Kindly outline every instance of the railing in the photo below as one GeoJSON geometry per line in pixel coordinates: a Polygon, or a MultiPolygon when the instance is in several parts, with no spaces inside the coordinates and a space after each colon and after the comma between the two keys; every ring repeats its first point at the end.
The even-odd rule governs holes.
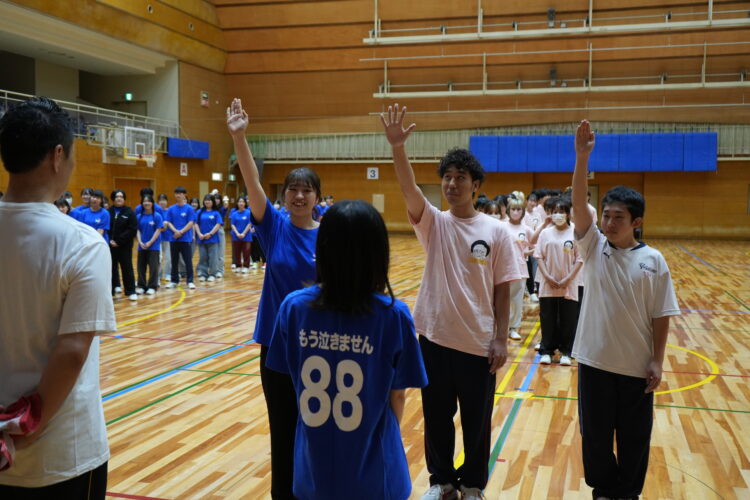
{"type": "MultiPolygon", "coordinates": [[[[382,133],[367,134],[291,135],[249,135],[247,139],[255,156],[267,161],[310,162],[323,161],[328,162],[353,163],[391,159],[391,149],[382,133]]],[[[432,160],[441,158],[451,147],[468,147],[469,137],[473,135],[555,135],[574,134],[576,124],[559,124],[494,128],[415,132],[409,138],[408,148],[410,157],[416,160],[432,160]]],[[[750,125],[706,124],[597,122],[595,126],[598,133],[717,132],[719,156],[727,159],[750,156],[750,125]]]]}
{"type": "MultiPolygon", "coordinates": [[[[60,107],[66,110],[71,117],[74,127],[75,136],[96,143],[98,135],[97,129],[121,129],[126,126],[150,129],[155,131],[156,137],[156,151],[162,151],[166,142],[165,137],[179,137],[179,122],[117,111],[98,107],[59,100],[55,100],[60,107]]],[[[5,90],[0,90],[0,117],[15,103],[24,101],[34,96],[5,90]]]]}

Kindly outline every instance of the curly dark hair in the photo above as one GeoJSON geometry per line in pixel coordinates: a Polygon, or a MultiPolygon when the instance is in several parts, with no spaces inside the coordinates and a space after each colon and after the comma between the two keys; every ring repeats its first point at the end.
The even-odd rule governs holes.
{"type": "Polygon", "coordinates": [[[453,167],[459,170],[465,171],[469,173],[473,181],[478,181],[482,184],[486,173],[480,163],[474,155],[466,149],[458,148],[454,148],[447,152],[441,160],[438,170],[438,174],[442,178],[449,167],[453,167]]]}

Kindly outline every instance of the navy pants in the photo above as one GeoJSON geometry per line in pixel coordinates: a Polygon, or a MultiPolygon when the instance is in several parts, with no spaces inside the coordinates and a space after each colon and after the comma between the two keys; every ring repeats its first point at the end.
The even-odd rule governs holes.
{"type": "Polygon", "coordinates": [[[76,477],[44,487],[30,488],[0,485],[0,497],[4,500],[47,500],[54,499],[77,500],[104,500],[107,486],[108,463],[106,462],[97,468],[76,477]]]}
{"type": "Polygon", "coordinates": [[[177,284],[180,282],[179,266],[178,265],[180,256],[182,257],[186,270],[186,279],[187,283],[192,283],[194,280],[192,260],[192,251],[190,242],[184,242],[172,241],[170,243],[171,265],[171,282],[177,284]]]}
{"type": "Polygon", "coordinates": [[[646,379],[622,375],[579,364],[578,375],[578,387],[579,397],[578,408],[584,470],[586,483],[593,488],[593,497],[622,498],[637,498],[643,488],[648,464],[650,441],[653,419],[653,393],[643,393],[647,385],[646,379]],[[616,442],[616,455],[612,442],[616,442]]]}

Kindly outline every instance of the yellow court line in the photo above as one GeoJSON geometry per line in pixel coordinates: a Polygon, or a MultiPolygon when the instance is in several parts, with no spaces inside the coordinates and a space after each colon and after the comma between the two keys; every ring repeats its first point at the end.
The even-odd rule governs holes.
{"type": "MultiPolygon", "coordinates": [[[[519,362],[525,354],[528,348],[540,327],[540,323],[538,320],[525,340],[511,365],[495,391],[493,406],[497,404],[499,400],[502,396],[497,393],[504,393],[507,386],[511,380],[519,364],[519,362]]],[[[465,456],[463,448],[454,462],[454,467],[457,469],[463,464],[465,456]]]]}
{"type": "Polygon", "coordinates": [[[179,306],[183,302],[186,297],[186,292],[182,287],[178,287],[181,293],[180,297],[176,302],[164,309],[148,315],[121,323],[117,325],[117,328],[120,328],[134,324],[138,322],[144,321],[165,313],[179,306]]]}
{"type": "Polygon", "coordinates": [[[657,395],[674,393],[691,389],[704,385],[714,380],[719,373],[720,373],[718,365],[713,361],[707,357],[697,352],[672,344],[667,344],[667,346],[682,350],[688,353],[696,356],[708,363],[711,368],[711,375],[704,379],[694,384],[674,389],[656,392],[653,394],[657,395]]]}

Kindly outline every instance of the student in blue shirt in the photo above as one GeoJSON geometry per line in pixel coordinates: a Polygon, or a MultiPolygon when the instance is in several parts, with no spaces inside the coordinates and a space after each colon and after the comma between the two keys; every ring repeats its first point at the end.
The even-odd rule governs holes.
{"type": "Polygon", "coordinates": [[[232,266],[235,272],[247,273],[251,264],[250,256],[252,247],[253,235],[254,231],[250,220],[251,214],[247,207],[247,198],[241,195],[237,200],[237,208],[232,210],[230,217],[232,244],[232,256],[233,262],[232,266]]]}
{"type": "Polygon", "coordinates": [[[166,194],[162,193],[158,195],[157,204],[162,210],[162,216],[164,219],[164,226],[160,238],[160,252],[161,256],[160,271],[160,278],[164,281],[171,279],[171,240],[172,242],[171,231],[167,228],[166,214],[168,207],[168,198],[166,194]]]}
{"type": "Polygon", "coordinates": [[[160,240],[164,222],[162,217],[155,209],[156,205],[152,195],[146,194],[142,197],[141,203],[142,211],[137,217],[138,227],[137,239],[138,243],[137,265],[138,281],[137,293],[145,293],[152,296],[158,290],[159,276],[160,240]],[[147,281],[146,276],[147,269],[149,274],[147,281]]]}
{"type": "Polygon", "coordinates": [[[220,213],[217,209],[214,195],[208,194],[203,199],[204,206],[198,210],[196,216],[195,233],[199,249],[199,260],[197,270],[199,281],[205,281],[214,282],[217,276],[218,254],[220,248],[219,233],[222,229],[223,220],[220,213]]]}
{"type": "MultiPolygon", "coordinates": [[[[153,201],[154,197],[154,190],[150,187],[145,187],[140,190],[140,196],[142,200],[145,196],[149,195],[153,201]]],[[[164,218],[165,212],[163,208],[157,204],[153,204],[153,210],[164,218]]],[[[138,204],[134,209],[136,215],[140,215],[142,212],[142,204],[138,204]]]]}
{"type": "Polygon", "coordinates": [[[81,195],[82,204],[78,206],[71,208],[71,212],[69,214],[75,219],[81,221],[81,212],[85,209],[90,208],[90,196],[94,189],[86,187],[88,188],[82,188],[81,195]]]}
{"type": "Polygon", "coordinates": [[[214,196],[216,210],[220,213],[222,222],[222,227],[218,233],[219,238],[218,265],[218,269],[217,278],[221,278],[225,271],[226,236],[226,234],[223,229],[227,214],[229,210],[229,200],[227,196],[222,197],[218,190],[214,190],[213,194],[214,196]]]}
{"type": "Polygon", "coordinates": [[[388,279],[389,249],[387,230],[380,214],[364,201],[343,201],[328,211],[320,227],[316,248],[317,284],[289,294],[280,307],[266,363],[267,368],[290,374],[298,398],[299,410],[295,442],[293,494],[300,500],[381,499],[406,500],[411,492],[411,482],[399,427],[404,408],[406,387],[425,387],[427,379],[412,318],[407,305],[394,298],[388,279]]]}
{"type": "Polygon", "coordinates": [[[284,200],[290,215],[285,217],[271,205],[261,185],[258,171],[245,137],[248,119],[239,99],[234,99],[227,111],[227,126],[233,141],[240,168],[245,181],[255,234],[267,258],[267,267],[256,321],[254,338],[261,346],[261,379],[268,411],[271,442],[272,499],[292,499],[294,440],[297,418],[297,400],[290,376],[266,368],[265,361],[272,338],[274,321],[282,300],[291,292],[315,282],[315,245],[319,223],[312,218],[313,209],[321,197],[320,180],[316,173],[306,168],[293,169],[286,177],[283,186],[284,200]]]}
{"type": "Polygon", "coordinates": [[[174,189],[176,203],[167,209],[166,224],[173,238],[170,244],[171,264],[171,280],[165,288],[175,288],[179,283],[180,278],[178,263],[181,256],[186,269],[186,277],[188,288],[195,289],[192,261],[190,251],[190,244],[193,240],[193,228],[195,217],[195,211],[187,202],[187,190],[183,187],[179,186],[174,189]]]}
{"type": "Polygon", "coordinates": [[[90,207],[81,209],[78,213],[76,219],[83,223],[92,227],[100,233],[103,237],[109,247],[109,238],[108,233],[110,226],[110,213],[102,208],[102,201],[104,196],[101,190],[92,190],[90,197],[90,207]]]}

